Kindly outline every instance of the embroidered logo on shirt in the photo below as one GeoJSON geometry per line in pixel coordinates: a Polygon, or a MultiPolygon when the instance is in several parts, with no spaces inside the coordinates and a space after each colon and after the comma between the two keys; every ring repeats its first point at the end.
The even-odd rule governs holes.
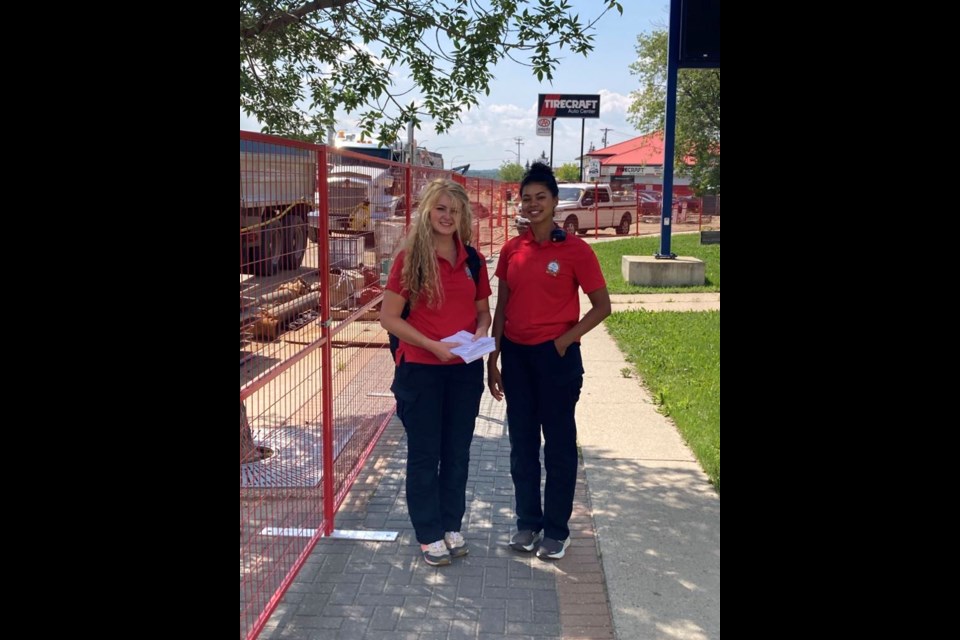
{"type": "Polygon", "coordinates": [[[560,267],[559,263],[555,260],[552,260],[547,266],[546,273],[551,276],[556,277],[558,274],[560,267]]]}

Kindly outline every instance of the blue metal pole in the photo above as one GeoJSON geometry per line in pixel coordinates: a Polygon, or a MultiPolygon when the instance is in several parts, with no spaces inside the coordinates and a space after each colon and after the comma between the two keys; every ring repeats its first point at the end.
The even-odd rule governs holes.
{"type": "Polygon", "coordinates": [[[663,183],[661,206],[661,235],[660,252],[654,256],[659,259],[676,259],[676,254],[671,253],[671,233],[672,199],[674,164],[676,101],[681,21],[681,0],[671,0],[668,39],[666,99],[665,110],[663,183]]]}

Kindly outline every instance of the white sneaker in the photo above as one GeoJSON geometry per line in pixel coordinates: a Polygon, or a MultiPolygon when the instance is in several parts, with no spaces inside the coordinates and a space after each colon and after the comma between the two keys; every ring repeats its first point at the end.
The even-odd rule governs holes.
{"type": "Polygon", "coordinates": [[[444,541],[451,557],[456,558],[466,555],[469,551],[466,543],[461,533],[459,532],[451,531],[444,534],[444,541]]]}
{"type": "Polygon", "coordinates": [[[449,565],[451,562],[450,554],[445,544],[444,540],[439,540],[428,544],[421,544],[422,557],[427,564],[433,566],[438,566],[449,565]]]}

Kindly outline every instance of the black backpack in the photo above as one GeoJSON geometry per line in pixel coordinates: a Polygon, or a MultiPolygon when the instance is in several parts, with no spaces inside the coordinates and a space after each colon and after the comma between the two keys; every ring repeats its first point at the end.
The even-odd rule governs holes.
{"type": "MultiPolygon", "coordinates": [[[[479,273],[481,268],[479,255],[475,249],[469,245],[465,245],[467,253],[466,262],[469,268],[474,281],[477,286],[479,285],[479,273]]],[[[399,338],[392,333],[388,333],[390,350],[394,363],[396,360],[396,352],[399,345],[399,338]]],[[[407,300],[400,317],[405,320],[410,315],[410,302],[407,300]]]]}

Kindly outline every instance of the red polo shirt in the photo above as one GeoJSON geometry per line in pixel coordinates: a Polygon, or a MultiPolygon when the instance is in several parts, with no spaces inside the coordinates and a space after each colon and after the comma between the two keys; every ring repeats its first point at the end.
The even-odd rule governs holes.
{"type": "MultiPolygon", "coordinates": [[[[478,252],[481,267],[479,281],[475,284],[466,261],[467,257],[466,249],[459,241],[456,264],[452,265],[445,259],[438,257],[441,284],[444,295],[443,305],[439,308],[430,308],[423,299],[412,308],[406,320],[422,334],[433,340],[441,340],[463,330],[474,334],[477,328],[477,316],[476,301],[491,296],[489,276],[484,256],[478,252]]],[[[401,340],[396,355],[398,364],[402,356],[407,363],[437,364],[463,364],[463,360],[457,357],[448,362],[442,362],[428,350],[409,344],[401,340]]],[[[406,252],[400,251],[393,263],[386,288],[409,300],[409,292],[401,286],[401,275],[406,252]]]]}
{"type": "Polygon", "coordinates": [[[576,324],[580,318],[578,286],[587,294],[606,286],[596,255],[584,241],[572,234],[567,234],[565,241],[537,243],[531,230],[507,242],[501,251],[495,275],[507,284],[510,294],[505,311],[505,337],[518,344],[533,345],[556,339],[576,324]]]}

